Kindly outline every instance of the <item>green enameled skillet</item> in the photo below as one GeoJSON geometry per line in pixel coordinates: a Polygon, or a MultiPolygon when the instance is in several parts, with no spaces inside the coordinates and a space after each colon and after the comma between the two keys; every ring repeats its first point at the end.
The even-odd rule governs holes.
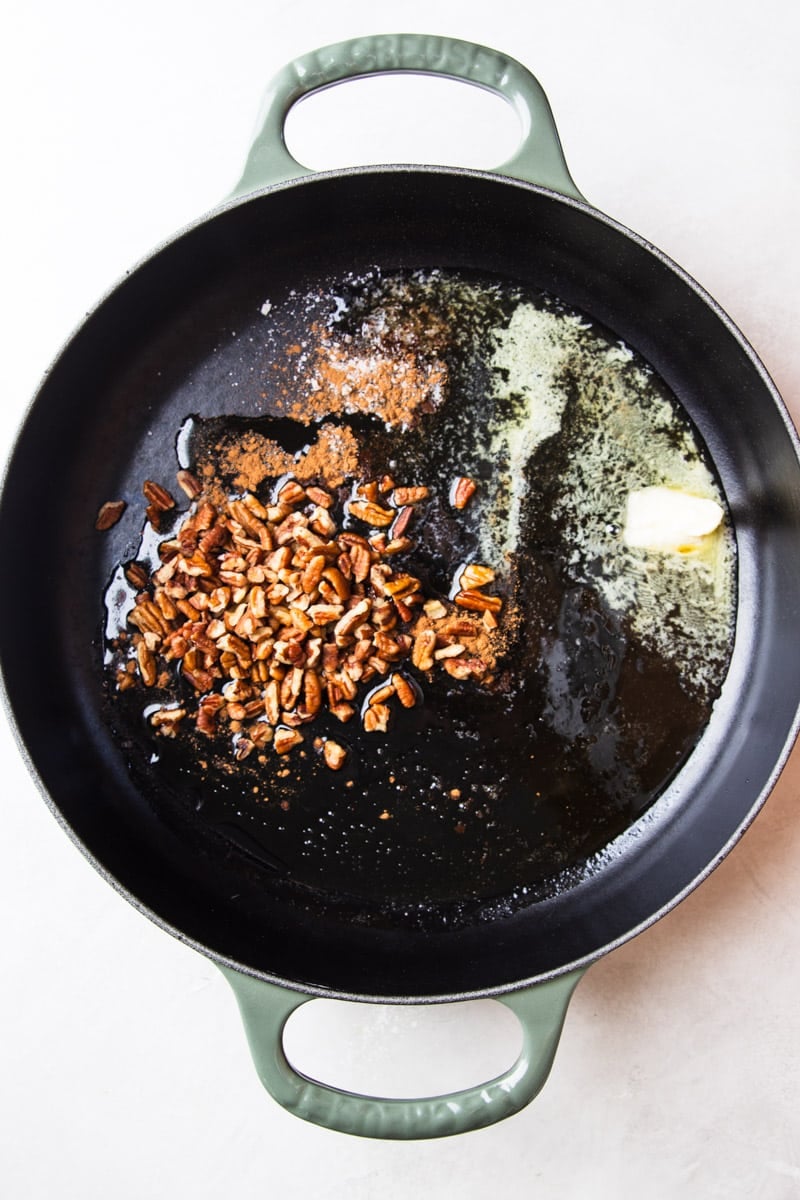
{"type": "Polygon", "coordinates": [[[0,588],[0,653],[8,710],[27,761],[56,817],[104,877],[148,917],[219,964],[237,994],[261,1078],[279,1102],[305,1119],[354,1134],[399,1138],[438,1137],[490,1124],[520,1109],[538,1092],[549,1070],[570,994],[587,965],[661,917],[706,877],[741,836],[775,782],[796,734],[800,696],[800,470],[797,438],[774,386],[744,338],[709,296],[671,260],[581,198],[567,170],[547,102],[537,82],[522,65],[495,51],[444,38],[406,35],[364,38],[327,48],[291,63],[272,84],[259,133],[234,196],[139,263],[90,314],[47,373],[13,448],[0,503],[0,561],[25,564],[25,589],[0,588]],[[130,555],[139,535],[134,508],[103,538],[94,531],[95,514],[106,499],[139,497],[141,480],[174,474],[174,432],[187,412],[219,409],[219,382],[230,369],[248,375],[246,337],[232,345],[231,331],[245,329],[265,298],[376,264],[385,269],[438,267],[483,273],[549,292],[593,317],[645,357],[681,402],[711,453],[731,514],[737,544],[738,596],[735,642],[728,678],[697,748],[660,798],[606,853],[601,869],[579,873],[572,884],[508,914],[490,905],[467,923],[367,920],[320,889],[303,904],[270,884],[270,873],[235,845],[217,854],[201,828],[161,821],[157,779],[135,782],[104,715],[101,596],[114,564],[130,555]],[[280,1032],[291,1011],[313,996],[414,1003],[496,996],[517,1013],[525,1030],[523,1056],[505,1076],[460,1094],[417,1100],[383,1100],[346,1094],[298,1075],[283,1055],[280,1032]],[[312,174],[291,159],[282,136],[288,108],[302,96],[340,80],[399,69],[464,79],[494,91],[514,106],[523,128],[519,153],[496,172],[410,166],[365,167],[312,174]],[[47,554],[30,555],[29,529],[48,530],[47,554]]]}

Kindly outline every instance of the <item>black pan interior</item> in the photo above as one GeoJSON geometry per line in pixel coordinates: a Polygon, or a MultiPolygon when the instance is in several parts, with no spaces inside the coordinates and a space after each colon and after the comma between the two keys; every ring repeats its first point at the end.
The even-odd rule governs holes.
{"type": "Polygon", "coordinates": [[[731,325],[687,278],[649,247],[591,210],[532,188],[470,173],[416,169],[405,171],[369,170],[316,178],[235,204],[179,236],[127,277],[86,322],[45,379],[10,462],[0,513],[0,546],[5,564],[25,564],[0,593],[0,654],[14,718],[31,760],[56,810],[99,866],[148,914],[208,952],[265,975],[344,994],[421,997],[488,991],[554,971],[598,953],[653,918],[711,867],[750,818],[768,788],[794,726],[800,688],[800,643],[796,637],[800,571],[800,477],[795,439],[769,381],[731,325]],[[211,841],[188,821],[164,821],[144,786],[132,776],[107,721],[100,666],[101,595],[114,565],[134,553],[141,524],[130,512],[111,533],[99,538],[93,520],[104,499],[139,497],[142,478],[165,478],[174,468],[175,433],[188,412],[226,412],[248,414],[257,400],[258,362],[243,333],[263,300],[308,288],[320,279],[376,266],[386,269],[429,267],[485,273],[552,293],[600,322],[645,356],[683,404],[711,452],[735,523],[740,577],[736,642],[730,674],[701,743],[663,797],[595,867],[513,914],[500,896],[459,922],[419,901],[398,922],[319,894],[286,896],[265,863],[231,842],[211,841]]]}

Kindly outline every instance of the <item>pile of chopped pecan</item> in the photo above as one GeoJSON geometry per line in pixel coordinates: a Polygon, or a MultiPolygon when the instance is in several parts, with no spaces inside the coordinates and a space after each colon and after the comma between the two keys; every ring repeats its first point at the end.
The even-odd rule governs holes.
{"type": "MultiPolygon", "coordinates": [[[[192,702],[166,703],[150,714],[150,723],[162,735],[173,737],[190,723],[209,738],[226,729],[232,734],[237,761],[270,744],[279,755],[304,742],[303,728],[327,710],[343,724],[360,714],[365,732],[386,732],[394,710],[413,707],[421,697],[420,684],[403,669],[410,665],[423,674],[442,668],[455,678],[491,682],[494,659],[490,646],[502,600],[484,590],[494,577],[492,569],[475,563],[462,568],[453,602],[425,596],[420,579],[394,564],[413,544],[408,534],[416,507],[429,497],[428,487],[397,487],[390,477],[362,485],[344,507],[350,528],[341,528],[333,516],[334,497],[323,489],[288,480],[268,506],[249,493],[213,504],[190,473],[182,470],[178,481],[193,503],[177,531],[159,544],[160,565],[152,573],[140,562],[129,563],[125,574],[137,593],[127,620],[135,632],[121,640],[129,660],[116,673],[118,688],[166,686],[177,670],[195,694],[192,702]]],[[[155,524],[174,502],[165,488],[146,482],[149,520],[155,524]]],[[[334,770],[343,766],[347,752],[332,739],[322,743],[324,761],[334,770]]]]}

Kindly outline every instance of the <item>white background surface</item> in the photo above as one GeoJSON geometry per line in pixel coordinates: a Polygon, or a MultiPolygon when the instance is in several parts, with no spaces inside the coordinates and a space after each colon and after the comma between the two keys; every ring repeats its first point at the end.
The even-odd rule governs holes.
{"type": "MultiPolygon", "coordinates": [[[[11,1200],[262,1197],[308,1195],[344,1200],[504,1195],[570,1200],[708,1200],[731,1197],[771,1200],[800,1196],[800,818],[800,756],[796,753],[751,832],[709,880],[662,922],[592,968],[575,996],[551,1080],[531,1109],[497,1127],[450,1141],[393,1145],[356,1140],[313,1128],[283,1113],[259,1088],[231,996],[214,967],[139,916],[94,873],[56,825],[30,782],[7,729],[0,730],[2,971],[0,1008],[0,1193],[11,1200]]],[[[0,442],[3,456],[42,371],[85,311],[138,256],[228,193],[240,169],[265,82],[287,60],[330,41],[375,31],[427,31],[475,39],[517,56],[537,73],[550,97],[573,176],[589,199],[666,250],[704,284],[749,336],[797,419],[800,414],[800,329],[798,7],[781,2],[564,0],[548,5],[407,0],[403,4],[155,0],[120,6],[100,0],[29,0],[4,13],[0,70],[4,195],[1,299],[3,366],[0,442]]],[[[362,1026],[344,1006],[311,1005],[293,1039],[303,1063],[340,1083],[406,1092],[474,1082],[509,1061],[515,1046],[513,1019],[489,1001],[435,1011],[369,1009],[362,1026]]],[[[394,162],[425,154],[491,166],[492,132],[472,107],[437,120],[432,93],[406,80],[400,111],[392,116],[377,100],[357,105],[346,136],[331,133],[321,102],[315,115],[318,160],[335,146],[342,165],[368,155],[394,162]]],[[[18,586],[19,567],[3,563],[3,586],[18,586]]]]}

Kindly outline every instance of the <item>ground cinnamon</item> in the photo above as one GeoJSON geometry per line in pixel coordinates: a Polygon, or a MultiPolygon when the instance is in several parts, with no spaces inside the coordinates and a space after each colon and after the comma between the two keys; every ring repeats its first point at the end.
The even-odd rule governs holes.
{"type": "Polygon", "coordinates": [[[277,442],[256,431],[248,431],[240,435],[230,434],[212,447],[199,470],[208,479],[220,475],[228,479],[237,490],[255,492],[265,480],[274,480],[289,474],[303,483],[315,481],[332,488],[338,488],[348,479],[358,474],[360,445],[356,434],[348,427],[326,423],[321,426],[316,439],[298,454],[289,453],[277,442]]]}

